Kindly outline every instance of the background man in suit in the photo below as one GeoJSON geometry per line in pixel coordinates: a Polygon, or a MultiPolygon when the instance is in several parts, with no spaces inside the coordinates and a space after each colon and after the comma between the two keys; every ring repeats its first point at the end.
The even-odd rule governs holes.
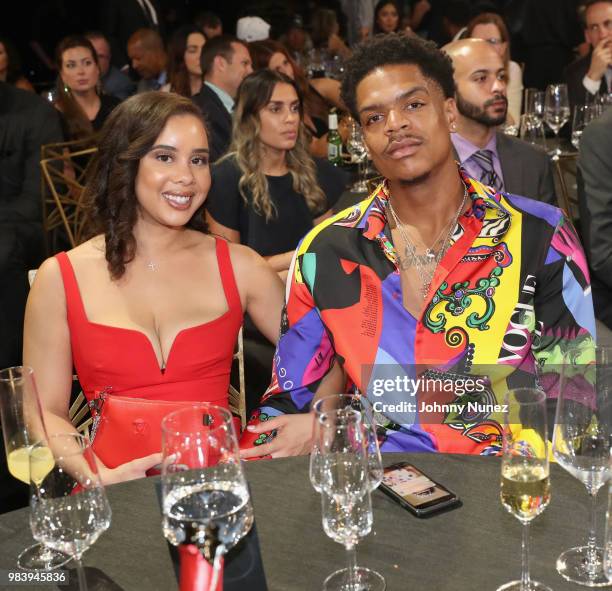
{"type": "Polygon", "coordinates": [[[202,50],[201,57],[201,66],[204,78],[204,82],[201,92],[191,98],[201,109],[206,119],[209,133],[209,143],[211,162],[215,161],[227,151],[231,138],[232,121],[231,117],[238,88],[243,79],[252,71],[252,64],[249,52],[245,44],[234,37],[227,35],[223,35],[214,38],[206,43],[202,50]]]}
{"type": "Polygon", "coordinates": [[[86,36],[91,42],[96,52],[100,69],[100,79],[104,93],[111,95],[123,100],[135,92],[136,88],[136,84],[124,73],[115,66],[111,64],[111,50],[109,42],[101,32],[94,31],[86,33],[86,36]]]}
{"type": "Polygon", "coordinates": [[[453,61],[456,90],[456,100],[457,116],[454,131],[451,136],[459,161],[469,175],[498,190],[531,198],[557,205],[550,160],[545,152],[527,143],[497,131],[498,126],[503,124],[507,115],[506,80],[507,75],[502,59],[490,44],[481,39],[465,39],[448,44],[444,49],[453,61]]]}
{"type": "Polygon", "coordinates": [[[612,225],[612,109],[608,109],[605,113],[586,128],[580,140],[578,187],[578,194],[583,244],[590,264],[593,295],[596,316],[612,330],[612,233],[610,229],[612,225]]]}
{"type": "Polygon", "coordinates": [[[164,48],[164,44],[162,39],[158,32],[152,29],[144,28],[136,31],[129,39],[127,47],[132,69],[141,77],[137,84],[136,92],[143,92],[151,90],[159,90],[166,84],[167,76],[166,68],[167,64],[167,55],[164,48]]]}
{"type": "Polygon", "coordinates": [[[589,54],[577,60],[568,66],[565,73],[570,103],[572,110],[576,104],[583,104],[589,98],[600,92],[606,94],[612,91],[612,0],[590,0],[586,5],[584,16],[585,20],[585,37],[592,49],[589,54]]]}

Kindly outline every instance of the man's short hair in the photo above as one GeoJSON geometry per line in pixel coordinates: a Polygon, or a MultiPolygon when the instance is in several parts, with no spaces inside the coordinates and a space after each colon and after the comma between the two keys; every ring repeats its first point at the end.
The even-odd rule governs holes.
{"type": "Polygon", "coordinates": [[[230,63],[234,52],[233,43],[244,45],[244,43],[232,35],[220,35],[211,39],[206,42],[202,49],[200,59],[203,76],[205,76],[211,72],[215,57],[220,55],[230,63]]]}
{"type": "Polygon", "coordinates": [[[356,100],[356,89],[359,83],[376,68],[387,65],[414,65],[418,67],[424,77],[434,82],[441,90],[445,98],[453,98],[455,94],[455,87],[452,62],[448,56],[439,50],[433,42],[427,41],[415,36],[402,33],[390,33],[375,36],[358,45],[345,65],[345,72],[341,87],[341,97],[354,118],[358,119],[356,100]]]}
{"type": "Polygon", "coordinates": [[[583,4],[584,11],[588,10],[589,8],[595,4],[602,3],[612,3],[612,0],[586,0],[583,4]]]}

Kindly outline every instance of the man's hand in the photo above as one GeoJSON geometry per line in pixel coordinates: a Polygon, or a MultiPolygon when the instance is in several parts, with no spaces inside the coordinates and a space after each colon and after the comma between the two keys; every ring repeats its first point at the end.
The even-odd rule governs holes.
{"type": "Polygon", "coordinates": [[[273,458],[309,454],[311,449],[314,415],[309,413],[283,415],[272,418],[255,425],[248,425],[247,430],[251,433],[264,433],[277,429],[277,436],[269,443],[246,449],[240,450],[241,458],[246,459],[269,455],[273,458]]]}
{"type": "Polygon", "coordinates": [[[608,38],[600,41],[595,48],[592,55],[590,67],[587,73],[588,78],[595,81],[600,81],[608,67],[612,65],[612,39],[608,38]]]}

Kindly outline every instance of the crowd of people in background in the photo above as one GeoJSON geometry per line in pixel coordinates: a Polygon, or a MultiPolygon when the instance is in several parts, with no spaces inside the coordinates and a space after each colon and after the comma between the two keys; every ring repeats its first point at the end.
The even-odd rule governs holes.
{"type": "MultiPolygon", "coordinates": [[[[247,313],[245,337],[266,346],[263,376],[252,378],[254,395],[261,397],[269,377],[280,314],[282,283],[288,280],[301,238],[331,215],[349,183],[345,172],[327,161],[331,112],[340,116],[339,134],[346,140],[348,121],[360,118],[340,94],[346,65],[364,40],[391,35],[433,41],[453,63],[456,113],[450,125],[453,155],[469,176],[492,188],[558,206],[551,161],[543,150],[511,136],[521,125],[524,89],[566,82],[572,107],[612,93],[612,0],[348,0],[285,4],[283,9],[257,5],[217,7],[218,13],[160,0],[107,0],[80,20],[59,0],[34,13],[32,30],[17,39],[6,29],[0,37],[0,306],[0,368],[22,363],[22,332],[27,294],[27,270],[37,268],[47,255],[42,234],[40,151],[45,144],[79,141],[86,147],[99,147],[109,167],[117,165],[116,197],[102,204],[105,189],[98,192],[94,219],[107,244],[96,238],[79,247],[69,259],[43,267],[30,312],[30,360],[42,368],[54,334],[63,344],[53,358],[64,370],[70,363],[70,336],[89,315],[61,320],[48,295],[78,277],[88,277],[102,289],[72,290],[64,306],[81,310],[86,299],[100,323],[121,325],[133,313],[129,305],[109,321],[108,304],[117,296],[112,283],[129,269],[138,276],[164,256],[150,239],[170,240],[163,232],[147,234],[148,225],[121,208],[126,185],[136,182],[136,198],[151,219],[160,219],[154,205],[142,202],[134,166],[149,165],[146,154],[154,144],[171,145],[151,160],[148,182],[167,182],[168,200],[179,213],[197,197],[201,224],[233,245],[228,251],[216,242],[189,232],[181,234],[183,254],[175,259],[179,269],[200,257],[210,275],[222,277],[216,289],[198,276],[185,281],[168,276],[182,293],[211,293],[209,310],[194,301],[180,312],[177,306],[163,310],[172,325],[185,326],[223,314],[225,300],[236,319],[247,313]],[[154,167],[183,160],[198,169],[195,186],[158,180],[154,167]],[[138,110],[155,118],[156,126],[145,143],[132,142],[121,125],[137,126],[138,110]],[[167,93],[165,114],[154,106],[156,96],[148,91],[167,93]],[[203,131],[205,146],[192,138],[203,131]],[[111,119],[118,128],[113,131],[103,124],[111,119]],[[117,163],[111,160],[117,142],[117,163]]],[[[612,132],[611,108],[585,133],[579,159],[582,233],[592,270],[596,313],[612,328],[611,272],[612,162],[607,144],[612,132]]],[[[66,371],[59,377],[51,368],[42,379],[54,393],[49,403],[55,410],[66,406],[66,371]]],[[[157,335],[157,369],[164,369],[173,345],[171,332],[157,335]]],[[[83,359],[84,376],[94,372],[89,359],[83,359]]],[[[169,296],[161,291],[150,301],[164,300],[169,296]]],[[[308,354],[317,355],[316,343],[308,354]]]]}

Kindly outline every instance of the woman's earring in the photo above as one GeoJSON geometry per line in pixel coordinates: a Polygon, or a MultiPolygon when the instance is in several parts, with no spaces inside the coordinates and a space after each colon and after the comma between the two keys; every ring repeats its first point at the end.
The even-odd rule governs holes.
{"type": "Polygon", "coordinates": [[[453,121],[450,125],[450,131],[452,132],[456,132],[456,123],[454,122],[453,121]]]}

